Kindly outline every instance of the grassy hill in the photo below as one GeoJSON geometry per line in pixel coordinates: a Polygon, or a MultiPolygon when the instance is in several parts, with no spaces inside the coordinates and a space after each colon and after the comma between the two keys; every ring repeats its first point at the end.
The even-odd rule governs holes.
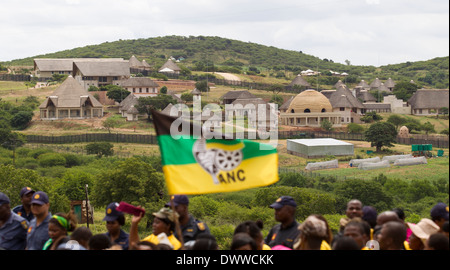
{"type": "Polygon", "coordinates": [[[291,79],[303,70],[310,69],[321,71],[324,76],[331,70],[338,72],[346,72],[351,75],[344,79],[349,83],[357,83],[363,79],[369,82],[376,78],[384,81],[390,77],[396,81],[408,81],[413,80],[422,87],[449,88],[449,57],[439,57],[427,61],[409,62],[378,67],[370,66],[357,66],[334,63],[332,59],[323,59],[298,51],[286,50],[263,45],[218,37],[192,36],[187,37],[179,36],[166,36],[145,39],[123,40],[76,48],[68,50],[25,58],[2,63],[5,66],[28,66],[33,65],[33,58],[79,58],[83,57],[94,58],[121,57],[128,60],[133,54],[140,60],[145,60],[157,70],[171,56],[177,59],[182,58],[181,65],[191,70],[211,71],[212,67],[221,68],[228,72],[243,73],[265,74],[262,76],[284,77],[291,79]]]}

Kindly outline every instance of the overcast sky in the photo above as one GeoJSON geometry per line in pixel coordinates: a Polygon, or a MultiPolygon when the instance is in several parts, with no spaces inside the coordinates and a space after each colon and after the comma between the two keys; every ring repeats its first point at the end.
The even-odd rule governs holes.
{"type": "Polygon", "coordinates": [[[352,65],[371,65],[375,66],[425,60],[449,55],[449,0],[267,0],[85,0],[2,0],[0,7],[0,61],[6,61],[90,45],[126,39],[146,38],[171,35],[194,36],[216,36],[298,51],[344,64],[348,58],[352,65]]]}

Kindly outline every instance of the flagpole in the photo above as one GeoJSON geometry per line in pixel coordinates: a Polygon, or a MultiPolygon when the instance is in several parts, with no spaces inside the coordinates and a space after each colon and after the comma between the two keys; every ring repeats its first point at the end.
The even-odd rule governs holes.
{"type": "Polygon", "coordinates": [[[176,215],[176,213],[173,200],[174,197],[172,195],[170,201],[170,206],[173,212],[173,216],[175,223],[175,228],[176,232],[179,237],[178,241],[179,240],[181,244],[181,248],[179,249],[183,249],[184,245],[183,234],[182,236],[179,220],[176,215]]]}

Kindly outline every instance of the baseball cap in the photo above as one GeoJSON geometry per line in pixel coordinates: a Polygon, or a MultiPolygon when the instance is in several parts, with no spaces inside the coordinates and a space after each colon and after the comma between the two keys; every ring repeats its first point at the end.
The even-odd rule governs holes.
{"type": "Polygon", "coordinates": [[[431,209],[431,213],[430,214],[433,220],[434,219],[438,219],[443,218],[447,221],[449,220],[449,210],[448,206],[444,203],[438,203],[431,209]]]}
{"type": "Polygon", "coordinates": [[[119,203],[115,202],[111,202],[107,207],[105,211],[106,213],[105,218],[104,216],[103,221],[114,221],[118,219],[119,217],[124,215],[123,212],[116,210],[116,209],[119,205],[119,203]]]}
{"type": "Polygon", "coordinates": [[[9,197],[5,194],[1,192],[0,193],[0,205],[7,204],[11,203],[10,202],[10,201],[9,197]]]}
{"type": "Polygon", "coordinates": [[[32,198],[31,203],[32,204],[36,204],[41,205],[49,203],[49,199],[47,194],[45,192],[41,191],[36,191],[38,192],[35,192],[32,198]]]}
{"type": "Polygon", "coordinates": [[[274,202],[274,203],[270,205],[270,207],[275,209],[279,209],[286,205],[291,205],[289,206],[297,207],[297,205],[295,201],[292,197],[288,196],[283,196],[279,198],[274,202]]]}
{"type": "MultiPolygon", "coordinates": [[[[159,218],[160,219],[167,219],[171,221],[171,222],[175,222],[174,216],[174,212],[170,208],[164,207],[165,208],[161,208],[158,212],[154,212],[153,215],[154,216],[159,218]]],[[[178,218],[179,216],[177,212],[175,212],[175,217],[178,218]]]]}
{"type": "MultiPolygon", "coordinates": [[[[187,196],[185,195],[173,195],[171,198],[175,207],[181,204],[184,205],[189,205],[189,200],[187,196]]],[[[171,202],[169,202],[165,204],[165,207],[169,207],[171,206],[171,202]]]]}
{"type": "Polygon", "coordinates": [[[362,208],[363,214],[363,215],[362,219],[366,221],[376,221],[377,217],[377,212],[375,208],[371,206],[365,206],[362,208]]]}
{"type": "Polygon", "coordinates": [[[20,193],[20,197],[24,197],[23,196],[28,194],[30,193],[34,193],[36,192],[29,187],[25,187],[21,189],[20,193]]]}

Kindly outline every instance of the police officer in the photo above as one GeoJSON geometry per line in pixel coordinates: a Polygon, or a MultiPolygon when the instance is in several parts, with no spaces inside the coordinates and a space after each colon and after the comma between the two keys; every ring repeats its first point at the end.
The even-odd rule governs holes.
{"type": "MultiPolygon", "coordinates": [[[[208,227],[205,223],[200,221],[195,218],[190,214],[188,209],[189,201],[188,197],[185,195],[173,195],[172,199],[175,211],[179,214],[179,220],[182,234],[184,243],[187,244],[188,242],[196,240],[197,236],[203,233],[210,234],[210,231],[208,227]]],[[[171,207],[171,201],[164,206],[171,207]]],[[[175,231],[175,235],[179,240],[179,237],[175,231]]]]}
{"type": "Polygon", "coordinates": [[[22,204],[15,207],[14,207],[12,211],[18,215],[24,218],[29,222],[35,217],[31,211],[31,203],[32,195],[36,192],[29,187],[23,187],[20,192],[20,196],[22,204]]]}
{"type": "Polygon", "coordinates": [[[48,229],[49,220],[50,220],[52,216],[49,210],[50,205],[48,195],[42,191],[38,191],[33,194],[31,202],[31,210],[35,218],[32,219],[29,225],[27,237],[27,250],[41,250],[46,242],[49,238],[48,229]]]}
{"type": "Polygon", "coordinates": [[[28,221],[11,211],[10,205],[10,201],[7,195],[1,192],[0,193],[0,249],[13,250],[24,250],[26,247],[27,232],[28,226],[28,221]]]}
{"type": "Polygon", "coordinates": [[[275,210],[275,220],[281,223],[276,225],[268,232],[270,233],[266,236],[265,243],[271,247],[279,245],[285,246],[292,249],[295,240],[299,234],[298,228],[299,224],[295,219],[295,212],[297,205],[295,201],[292,197],[288,196],[283,196],[279,198],[273,203],[269,206],[275,210]]]}
{"type": "Polygon", "coordinates": [[[108,232],[106,234],[113,244],[116,244],[121,246],[123,250],[128,250],[129,246],[129,235],[120,228],[125,224],[125,218],[124,213],[115,209],[120,205],[116,202],[111,202],[107,207],[105,211],[106,212],[105,216],[102,220],[107,222],[106,227],[108,232]]]}

